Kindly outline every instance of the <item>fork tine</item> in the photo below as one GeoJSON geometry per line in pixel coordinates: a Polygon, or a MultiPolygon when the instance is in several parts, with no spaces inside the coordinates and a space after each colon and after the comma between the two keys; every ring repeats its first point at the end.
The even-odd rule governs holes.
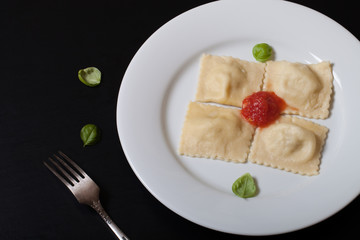
{"type": "Polygon", "coordinates": [[[49,165],[44,161],[43,160],[44,165],[60,180],[71,190],[72,185],[64,179],[61,175],[57,173],[58,172],[54,170],[54,168],[49,165]]]}
{"type": "Polygon", "coordinates": [[[65,167],[66,167],[67,170],[71,172],[77,181],[80,181],[81,177],[82,179],[83,177],[79,175],[75,170],[74,172],[74,169],[68,165],[65,161],[56,155],[54,154],[53,156],[65,167]]]}
{"type": "MultiPolygon", "coordinates": [[[[68,174],[70,173],[68,173],[56,162],[51,158],[50,157],[48,158],[52,163],[52,164],[56,166],[58,170],[59,169],[62,172],[69,181],[71,181],[72,186],[73,186],[77,183],[77,179],[76,179],[73,177],[68,174]]],[[[55,154],[54,156],[56,157],[55,154]]]]}
{"type": "Polygon", "coordinates": [[[58,151],[59,154],[63,157],[72,165],[79,171],[79,173],[85,177],[88,177],[86,173],[72,160],[66,155],[61,151],[58,151]]]}

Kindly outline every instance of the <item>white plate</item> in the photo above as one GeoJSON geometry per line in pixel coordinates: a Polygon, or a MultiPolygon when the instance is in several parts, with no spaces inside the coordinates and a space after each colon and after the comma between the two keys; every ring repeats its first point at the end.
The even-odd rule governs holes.
{"type": "Polygon", "coordinates": [[[175,18],[163,26],[146,41],[136,54],[130,64],[123,79],[118,99],[117,114],[117,126],[123,149],[132,168],[145,187],[163,204],[181,216],[203,226],[228,233],[251,235],[263,235],[283,233],[303,228],[316,223],[332,215],[344,207],[360,193],[360,157],[358,144],[360,116],[356,105],[360,100],[359,94],[360,84],[360,45],[357,39],[337,23],[316,11],[286,1],[251,0],[213,2],[191,10],[175,18]],[[334,99],[329,120],[316,120],[330,129],[323,154],[319,176],[306,177],[267,167],[249,163],[238,164],[206,159],[181,157],[176,153],[187,106],[190,101],[194,100],[200,56],[203,52],[220,55],[227,55],[254,61],[251,52],[253,45],[262,42],[270,43],[276,53],[276,60],[282,59],[307,63],[316,63],[322,60],[328,60],[334,63],[334,99]],[[231,190],[232,182],[247,171],[256,178],[260,192],[256,197],[244,200],[234,195],[231,190]]]}

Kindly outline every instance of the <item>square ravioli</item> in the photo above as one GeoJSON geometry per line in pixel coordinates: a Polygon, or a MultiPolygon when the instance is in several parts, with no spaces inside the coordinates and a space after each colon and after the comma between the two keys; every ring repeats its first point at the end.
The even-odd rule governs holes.
{"type": "Polygon", "coordinates": [[[247,96],[261,89],[262,81],[264,77],[265,67],[265,63],[250,62],[231,57],[221,56],[216,56],[204,54],[201,59],[201,63],[196,96],[196,101],[205,102],[211,102],[241,107],[243,99],[247,96]]]}
{"type": "Polygon", "coordinates": [[[266,70],[263,89],[265,91],[272,91],[286,102],[288,106],[283,113],[293,114],[297,114],[305,117],[323,119],[327,118],[329,115],[330,102],[332,93],[333,79],[331,62],[323,62],[316,64],[311,64],[293,63],[285,61],[269,61],[266,66],[266,70]]]}
{"type": "Polygon", "coordinates": [[[190,102],[184,124],[180,141],[179,152],[182,155],[193,157],[200,157],[218,159],[233,162],[245,162],[250,148],[250,144],[255,128],[240,117],[239,110],[194,102],[190,102]]]}
{"type": "Polygon", "coordinates": [[[289,116],[281,116],[275,123],[265,128],[257,128],[254,137],[248,160],[253,163],[269,166],[304,175],[316,175],[319,173],[319,169],[321,154],[328,130],[326,127],[320,125],[307,120],[289,116]]]}

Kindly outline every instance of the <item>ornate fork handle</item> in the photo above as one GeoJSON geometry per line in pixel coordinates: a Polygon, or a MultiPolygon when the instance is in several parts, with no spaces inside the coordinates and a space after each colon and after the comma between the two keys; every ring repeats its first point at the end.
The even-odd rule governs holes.
{"type": "Polygon", "coordinates": [[[92,204],[90,205],[102,218],[107,224],[117,237],[122,240],[130,240],[111,219],[105,211],[100,202],[100,200],[96,200],[98,201],[92,201],[92,204]]]}

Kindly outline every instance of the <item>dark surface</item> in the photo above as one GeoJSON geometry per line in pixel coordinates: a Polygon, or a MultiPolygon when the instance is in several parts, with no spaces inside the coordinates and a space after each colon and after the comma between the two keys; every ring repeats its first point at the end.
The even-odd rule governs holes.
{"type": "MultiPolygon", "coordinates": [[[[255,238],[222,233],[205,228],[182,218],[157,201],[145,188],[136,177],[125,158],[118,138],[115,118],[117,97],[122,78],[130,61],[138,49],[151,34],[172,18],[186,11],[209,1],[178,0],[174,1],[90,1],[6,1],[1,2],[0,13],[0,54],[1,58],[0,117],[0,239],[115,239],[112,233],[97,215],[85,206],[79,205],[67,189],[41,163],[52,153],[59,149],[69,154],[100,186],[102,203],[112,218],[131,239],[201,239],[240,239],[255,238]],[[90,122],[100,125],[103,133],[101,142],[95,146],[83,148],[78,134],[82,126],[90,122]],[[103,80],[100,86],[93,88],[86,87],[77,78],[77,70],[89,66],[96,66],[103,72],[103,80]]],[[[299,231],[266,238],[287,239],[300,239],[320,233],[322,237],[353,236],[358,235],[358,222],[354,220],[359,213],[360,199],[358,198],[341,211],[323,222],[299,231]]],[[[359,38],[358,11],[354,1],[308,1],[293,1],[317,10],[338,22],[359,38]]]]}

